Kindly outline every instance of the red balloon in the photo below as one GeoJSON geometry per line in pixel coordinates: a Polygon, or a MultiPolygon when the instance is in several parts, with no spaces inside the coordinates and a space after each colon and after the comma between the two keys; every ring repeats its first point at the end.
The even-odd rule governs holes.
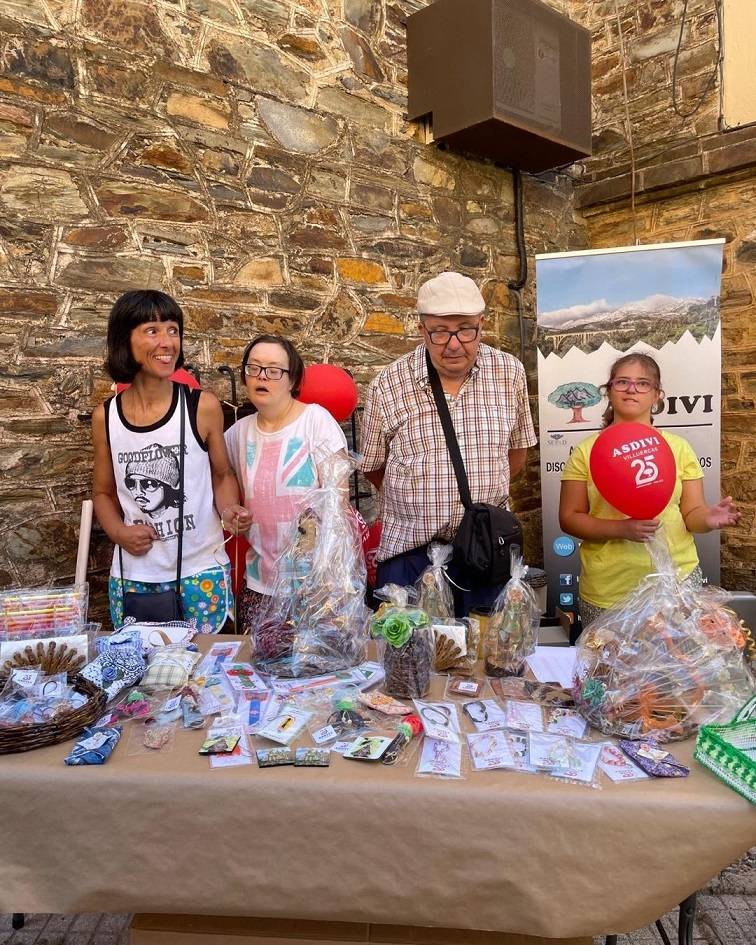
{"type": "Polygon", "coordinates": [[[317,404],[327,409],[338,422],[343,422],[351,416],[357,406],[358,398],[357,388],[351,375],[342,368],[331,364],[314,364],[306,367],[298,399],[305,404],[317,404]]]}
{"type": "MultiPolygon", "coordinates": [[[[180,367],[170,376],[170,380],[187,386],[192,389],[201,389],[201,385],[192,373],[180,367]]],[[[120,393],[130,387],[131,385],[127,383],[117,383],[115,392],[120,393]]]]}
{"type": "Polygon", "coordinates": [[[676,479],[676,466],[674,456],[667,442],[656,429],[638,423],[617,423],[609,426],[598,436],[591,450],[589,463],[591,475],[598,491],[609,504],[630,518],[643,520],[655,518],[668,504],[674,490],[676,479]]]}

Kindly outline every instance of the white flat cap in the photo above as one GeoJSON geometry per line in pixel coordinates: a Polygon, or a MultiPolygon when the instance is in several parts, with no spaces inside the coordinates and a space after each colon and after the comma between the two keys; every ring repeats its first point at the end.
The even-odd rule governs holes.
{"type": "Polygon", "coordinates": [[[456,315],[481,315],[485,309],[485,302],[477,286],[473,280],[456,272],[447,271],[425,282],[419,289],[417,299],[417,313],[421,315],[451,316],[456,315]]]}

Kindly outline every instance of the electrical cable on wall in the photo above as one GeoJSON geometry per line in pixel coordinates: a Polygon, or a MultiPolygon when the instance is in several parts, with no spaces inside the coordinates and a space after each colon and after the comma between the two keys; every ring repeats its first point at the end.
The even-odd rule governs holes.
{"type": "Polygon", "coordinates": [[[527,281],[528,269],[524,230],[524,203],[521,171],[515,167],[512,171],[513,179],[516,242],[519,262],[518,279],[508,280],[507,285],[515,298],[517,306],[520,343],[520,360],[523,364],[525,360],[525,345],[523,307],[522,291],[527,281]]]}
{"type": "Polygon", "coordinates": [[[615,0],[615,11],[619,37],[623,95],[627,139],[630,153],[631,175],[631,189],[630,196],[631,218],[634,244],[639,245],[635,199],[636,195],[636,166],[633,133],[629,105],[629,98],[627,84],[627,65],[622,27],[618,0],[615,0]]]}
{"type": "Polygon", "coordinates": [[[718,75],[722,60],[723,46],[721,0],[714,0],[717,25],[717,41],[718,47],[716,63],[695,105],[691,110],[684,112],[680,109],[677,97],[677,72],[688,9],[689,0],[684,0],[679,34],[672,69],[672,108],[677,115],[685,120],[691,119],[701,108],[718,75]]]}

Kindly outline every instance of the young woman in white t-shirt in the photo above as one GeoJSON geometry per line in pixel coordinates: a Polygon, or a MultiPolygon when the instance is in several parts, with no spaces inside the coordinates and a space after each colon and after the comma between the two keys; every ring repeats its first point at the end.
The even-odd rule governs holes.
{"type": "Polygon", "coordinates": [[[225,434],[229,457],[253,521],[247,535],[250,546],[246,559],[245,582],[238,601],[237,614],[240,632],[249,633],[261,606],[272,591],[276,577],[276,561],[290,543],[292,529],[305,505],[309,493],[321,484],[318,466],[329,456],[347,449],[346,439],[336,420],[323,408],[315,404],[303,404],[297,400],[304,373],[304,364],[294,345],[287,339],[274,335],[260,335],[251,341],[243,353],[241,371],[248,395],[257,412],[238,421],[225,434]]]}

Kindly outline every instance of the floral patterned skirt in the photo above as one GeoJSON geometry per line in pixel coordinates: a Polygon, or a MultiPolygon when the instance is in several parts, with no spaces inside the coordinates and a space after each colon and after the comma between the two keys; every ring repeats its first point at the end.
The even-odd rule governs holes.
{"type": "MultiPolygon", "coordinates": [[[[225,568],[217,567],[182,579],[180,585],[180,594],[184,619],[196,619],[198,632],[207,634],[220,632],[227,618],[233,611],[233,596],[230,577],[230,567],[225,568]]],[[[109,582],[109,598],[111,618],[115,628],[122,627],[124,619],[121,579],[111,576],[109,582]]],[[[124,592],[154,593],[175,588],[175,581],[159,583],[150,583],[123,579],[124,592]]]]}

